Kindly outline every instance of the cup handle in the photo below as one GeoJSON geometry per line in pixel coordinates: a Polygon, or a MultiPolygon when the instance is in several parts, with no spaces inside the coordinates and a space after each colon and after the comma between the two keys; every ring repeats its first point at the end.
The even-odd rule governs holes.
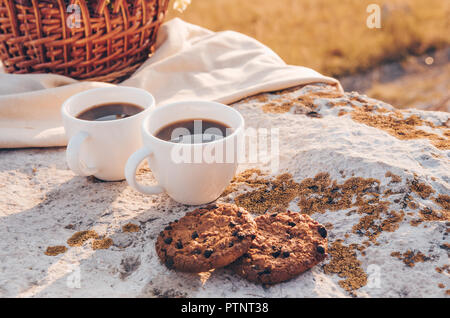
{"type": "Polygon", "coordinates": [[[90,138],[90,136],[86,131],[81,131],[71,138],[67,147],[66,154],[66,158],[69,168],[78,175],[83,176],[88,176],[93,175],[99,170],[94,167],[88,167],[79,157],[80,151],[82,144],[90,138]]]}
{"type": "Polygon", "coordinates": [[[137,151],[129,158],[125,167],[125,176],[127,181],[130,186],[141,193],[153,195],[162,193],[164,190],[160,185],[153,186],[146,186],[139,184],[136,180],[136,173],[137,169],[143,160],[144,160],[153,154],[153,150],[147,147],[144,147],[137,151]]]}

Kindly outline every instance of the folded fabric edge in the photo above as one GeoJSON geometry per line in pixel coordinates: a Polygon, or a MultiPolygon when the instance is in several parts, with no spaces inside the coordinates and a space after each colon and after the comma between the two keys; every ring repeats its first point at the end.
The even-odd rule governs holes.
{"type": "Polygon", "coordinates": [[[344,91],[339,81],[333,78],[323,76],[319,77],[312,77],[300,79],[299,78],[293,79],[288,79],[277,81],[270,82],[263,85],[258,85],[247,89],[243,91],[239,91],[239,93],[233,94],[216,99],[215,101],[226,104],[231,104],[238,101],[243,99],[249,97],[262,93],[277,91],[291,88],[296,86],[313,84],[316,83],[321,83],[328,84],[334,86],[338,91],[343,93],[344,91]]]}
{"type": "Polygon", "coordinates": [[[0,128],[0,150],[12,149],[33,148],[65,147],[67,145],[67,141],[63,127],[57,127],[43,130],[34,129],[30,129],[24,132],[22,128],[0,128]],[[7,138],[5,141],[1,136],[15,136],[14,139],[7,138]]]}

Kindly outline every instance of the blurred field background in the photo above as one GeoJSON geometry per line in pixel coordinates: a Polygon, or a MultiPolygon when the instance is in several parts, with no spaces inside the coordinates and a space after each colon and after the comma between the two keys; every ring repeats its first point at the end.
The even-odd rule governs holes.
{"type": "Polygon", "coordinates": [[[234,30],[254,37],[274,50],[288,63],[310,67],[326,75],[337,77],[341,80],[346,90],[356,90],[386,101],[400,108],[413,107],[444,110],[450,111],[450,8],[450,0],[254,0],[192,0],[192,3],[184,13],[180,14],[172,10],[169,14],[169,18],[177,16],[188,22],[200,25],[215,31],[234,30]],[[382,29],[369,29],[365,23],[369,15],[366,11],[367,6],[374,3],[381,6],[382,29]]]}

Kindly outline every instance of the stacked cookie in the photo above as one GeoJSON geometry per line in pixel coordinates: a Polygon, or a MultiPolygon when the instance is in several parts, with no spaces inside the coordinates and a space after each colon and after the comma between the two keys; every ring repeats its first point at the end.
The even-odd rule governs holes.
{"type": "Polygon", "coordinates": [[[160,234],[156,243],[156,250],[160,258],[168,268],[190,272],[202,272],[229,265],[239,275],[251,281],[259,283],[272,284],[288,280],[311,268],[323,260],[327,254],[327,232],[324,227],[306,215],[289,211],[284,213],[262,215],[253,220],[251,216],[245,209],[229,204],[216,204],[189,212],[180,220],[170,223],[160,234]]]}

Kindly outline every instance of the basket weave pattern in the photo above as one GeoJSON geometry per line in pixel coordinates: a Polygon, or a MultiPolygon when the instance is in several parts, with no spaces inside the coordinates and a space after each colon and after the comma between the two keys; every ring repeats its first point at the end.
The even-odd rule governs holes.
{"type": "Polygon", "coordinates": [[[71,4],[77,5],[80,10],[80,20],[78,26],[70,28],[67,22],[71,15],[67,10],[67,0],[0,0],[0,57],[7,72],[19,74],[32,73],[55,73],[81,80],[91,80],[109,82],[118,82],[128,77],[144,62],[153,51],[158,29],[164,19],[169,0],[113,0],[109,6],[106,0],[97,1],[95,5],[88,5],[86,0],[71,0],[71,4]]]}

